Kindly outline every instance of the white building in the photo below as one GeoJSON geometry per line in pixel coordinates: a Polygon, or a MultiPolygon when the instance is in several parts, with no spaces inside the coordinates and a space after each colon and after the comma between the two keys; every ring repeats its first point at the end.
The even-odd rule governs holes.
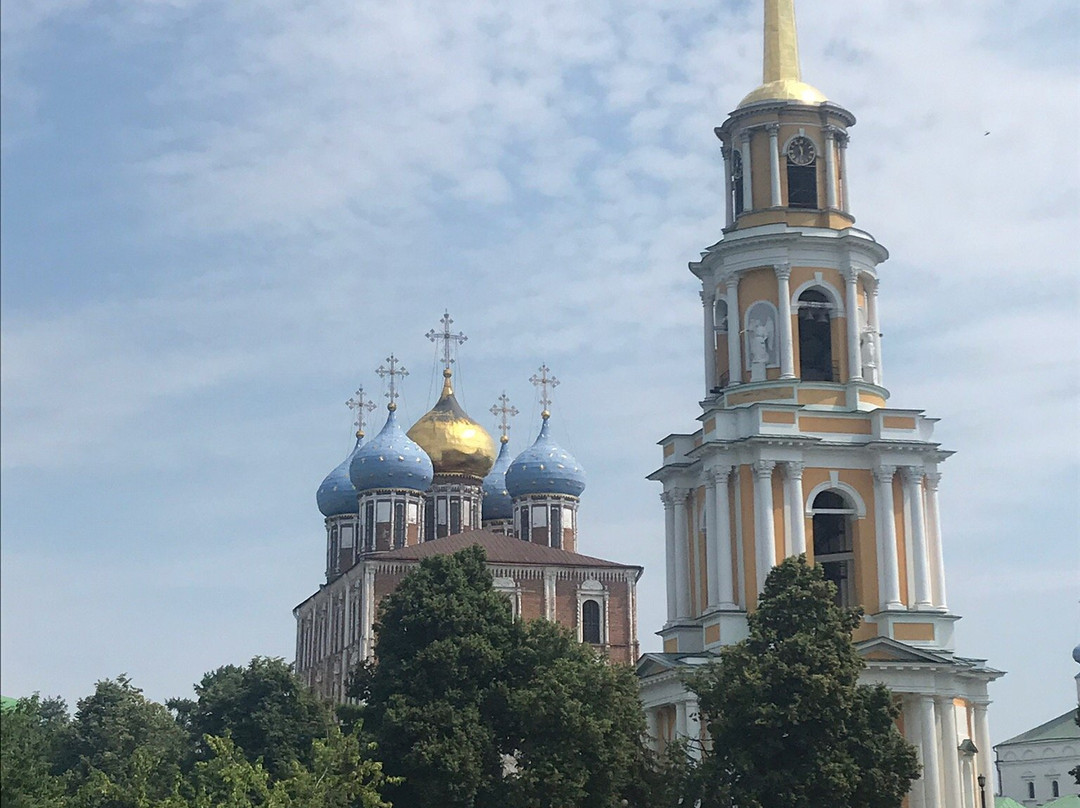
{"type": "Polygon", "coordinates": [[[1060,797],[1080,794],[1080,791],[1069,771],[1080,764],[1080,727],[1076,723],[1077,709],[1071,709],[1062,715],[995,746],[1001,795],[1009,797],[1026,806],[1042,806],[1060,797]]]}
{"type": "Polygon", "coordinates": [[[766,0],[764,79],[716,130],[725,162],[727,224],[720,239],[689,267],[702,284],[704,379],[697,426],[662,439],[662,465],[650,478],[662,483],[666,519],[667,621],[661,631],[664,652],[644,656],[639,665],[648,722],[656,743],[700,733],[693,696],[679,684],[679,668],[705,663],[716,649],[746,637],[747,619],[770,569],[785,556],[806,553],[837,586],[842,604],[863,606],[867,617],[853,637],[868,665],[864,681],[884,683],[903,700],[902,732],[917,747],[924,769],[908,798],[909,808],[977,808],[979,774],[992,777],[987,685],[1002,673],[955,652],[956,615],[948,607],[938,491],[942,464],[949,456],[934,439],[935,420],[921,411],[890,408],[882,356],[878,277],[889,252],[868,232],[855,227],[846,158],[853,115],[801,80],[792,0],[766,0]]]}

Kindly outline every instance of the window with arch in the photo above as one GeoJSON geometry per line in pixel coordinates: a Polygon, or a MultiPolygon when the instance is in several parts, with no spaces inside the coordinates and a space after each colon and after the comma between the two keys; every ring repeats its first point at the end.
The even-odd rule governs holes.
{"type": "Polygon", "coordinates": [[[835,381],[832,345],[832,315],[833,307],[827,295],[821,289],[811,288],[800,293],[797,301],[800,378],[809,381],[835,381]]]}
{"type": "Polygon", "coordinates": [[[817,161],[816,148],[810,138],[800,135],[790,141],[786,149],[788,192],[788,206],[793,208],[816,209],[818,205],[817,178],[817,161]]]}
{"type": "Polygon", "coordinates": [[[732,186],[731,190],[732,198],[732,209],[736,217],[744,211],[744,203],[743,162],[741,153],[738,149],[733,147],[731,151],[731,178],[732,186]]]}
{"type": "Polygon", "coordinates": [[[1028,785],[1028,799],[1035,799],[1035,786],[1034,782],[1029,781],[1027,785],[1028,785]]]}
{"type": "Polygon", "coordinates": [[[855,585],[853,544],[854,522],[857,512],[842,494],[836,491],[824,491],[816,496],[812,505],[812,523],[814,558],[815,564],[823,569],[825,579],[831,581],[837,588],[836,601],[839,606],[851,606],[857,603],[855,585]]]}
{"type": "Polygon", "coordinates": [[[602,643],[601,605],[598,601],[590,599],[582,602],[581,612],[582,628],[582,638],[583,642],[597,645],[602,643]]]}
{"type": "Polygon", "coordinates": [[[1059,784],[1057,780],[1053,780],[1051,784],[1051,796],[1054,798],[1060,797],[1059,784]]]}
{"type": "Polygon", "coordinates": [[[728,323],[728,309],[726,300],[719,296],[714,303],[713,321],[715,333],[724,334],[728,333],[729,328],[728,323]]]}

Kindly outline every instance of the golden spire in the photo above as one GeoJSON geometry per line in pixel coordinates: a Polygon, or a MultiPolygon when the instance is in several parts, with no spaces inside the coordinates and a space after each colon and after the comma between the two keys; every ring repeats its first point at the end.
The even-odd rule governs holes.
{"type": "Polygon", "coordinates": [[[741,101],[740,107],[760,101],[787,100],[816,104],[828,100],[819,90],[801,81],[797,31],[795,17],[794,0],[764,0],[764,47],[763,84],[741,101]]]}

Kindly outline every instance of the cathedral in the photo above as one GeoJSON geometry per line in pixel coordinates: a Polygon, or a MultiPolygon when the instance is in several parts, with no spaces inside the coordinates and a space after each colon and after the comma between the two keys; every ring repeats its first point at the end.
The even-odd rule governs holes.
{"type": "Polygon", "coordinates": [[[400,382],[409,373],[392,354],[376,372],[388,382],[387,420],[377,435],[364,443],[364,418],[377,407],[359,391],[347,404],[357,412],[356,444],[343,462],[329,473],[315,495],[326,527],[326,580],[319,590],[294,609],[297,626],[295,670],[307,684],[326,698],[344,702],[350,671],[374,654],[374,622],[379,602],[425,557],[455,552],[475,544],[484,548],[496,589],[507,597],[514,614],[524,619],[544,618],[566,625],[580,639],[616,661],[631,665],[638,657],[635,590],[643,568],[578,554],[577,511],[585,483],[584,471],[573,456],[555,442],[550,433],[550,392],[559,382],[544,365],[531,380],[540,390],[541,424],[536,442],[515,456],[509,451],[508,418],[518,413],[503,393],[490,411],[500,418],[501,446],[497,454],[491,434],[467,415],[453,390],[453,346],[467,339],[449,330],[453,321],[447,312],[442,319],[442,331],[429,331],[428,338],[443,345],[443,387],[435,406],[406,431],[396,417],[400,382]]]}
{"type": "Polygon", "coordinates": [[[637,665],[650,733],[658,747],[675,738],[699,738],[702,732],[693,695],[682,686],[680,672],[708,662],[723,645],[742,640],[768,571],[786,556],[804,554],[836,585],[840,604],[863,607],[866,617],[853,638],[867,665],[864,680],[887,685],[902,704],[901,732],[918,750],[923,771],[908,797],[909,808],[977,808],[978,777],[992,778],[987,685],[1002,673],[956,652],[956,615],[948,608],[938,493],[942,463],[951,455],[934,440],[935,421],[921,411],[889,407],[880,340],[879,268],[889,255],[871,234],[854,226],[846,156],[854,116],[801,79],[793,0],[765,0],[764,83],[748,94],[715,132],[722,145],[725,173],[726,228],[689,268],[700,281],[703,310],[704,381],[697,426],[662,439],[662,464],[649,477],[663,485],[666,544],[667,621],[661,630],[663,652],[645,654],[637,665]]]}
{"type": "Polygon", "coordinates": [[[293,611],[297,621],[296,670],[315,690],[343,701],[350,669],[373,654],[376,604],[423,558],[477,544],[485,548],[494,581],[519,616],[559,621],[615,661],[636,664],[651,741],[659,750],[672,740],[703,738],[694,694],[682,684],[682,673],[715,659],[719,648],[747,637],[747,621],[771,568],[787,556],[805,554],[836,586],[838,603],[863,608],[866,617],[852,638],[866,662],[864,681],[889,686],[902,708],[899,729],[918,750],[923,772],[907,798],[907,808],[978,808],[979,780],[994,775],[988,721],[988,685],[1003,673],[956,651],[956,615],[948,607],[938,489],[947,452],[934,439],[935,418],[889,405],[881,342],[879,269],[889,254],[853,217],[846,155],[855,116],[801,79],[793,0],[765,0],[764,82],[743,99],[716,132],[723,148],[726,218],[722,237],[689,266],[702,285],[704,377],[697,425],[663,438],[661,466],[648,477],[663,486],[667,619],[659,633],[663,651],[637,656],[636,587],[642,568],[578,554],[577,512],[586,479],[580,465],[549,435],[550,392],[556,382],[545,365],[534,378],[543,412],[537,441],[514,457],[509,449],[507,417],[516,413],[503,395],[490,411],[501,419],[501,448],[464,410],[453,392],[452,347],[465,339],[450,332],[450,315],[427,337],[443,344],[443,389],[432,409],[406,430],[397,420],[395,398],[405,371],[392,355],[378,371],[389,387],[385,425],[365,443],[363,420],[375,407],[361,393],[350,402],[359,415],[356,445],[317,490],[326,529],[326,583],[293,611]]]}

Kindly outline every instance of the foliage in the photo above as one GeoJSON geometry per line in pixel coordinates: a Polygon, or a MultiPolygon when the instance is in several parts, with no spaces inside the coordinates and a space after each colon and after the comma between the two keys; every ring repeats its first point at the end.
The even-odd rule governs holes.
{"type": "Polygon", "coordinates": [[[177,721],[188,730],[191,745],[199,759],[206,759],[210,752],[202,740],[207,736],[219,737],[229,733],[250,763],[260,759],[271,777],[284,776],[296,761],[305,766],[312,764],[313,740],[325,736],[334,719],[330,708],[299,680],[288,665],[279,658],[256,657],[245,667],[227,665],[205,675],[200,684],[195,686],[196,700],[172,699],[167,704],[177,712],[177,721]]]}
{"type": "Polygon", "coordinates": [[[79,701],[74,718],[69,717],[63,701],[31,697],[0,713],[2,731],[0,803],[4,808],[313,808],[390,808],[379,796],[386,779],[369,743],[359,741],[359,723],[347,734],[337,727],[328,708],[304,688],[280,660],[255,659],[246,669],[229,666],[206,676],[197,688],[201,701],[178,702],[178,722],[165,706],[146,699],[126,676],[98,682],[94,694],[79,701]],[[191,727],[214,720],[224,727],[223,734],[192,737],[191,727]],[[265,765],[261,754],[268,751],[275,756],[277,772],[265,765]],[[236,735],[243,735],[256,753],[242,746],[236,735]],[[289,734],[308,732],[298,738],[289,734]]]}
{"type": "Polygon", "coordinates": [[[749,617],[749,639],[723,649],[720,662],[688,680],[697,693],[702,716],[711,740],[697,774],[697,794],[703,808],[816,808],[823,805],[843,805],[852,808],[897,808],[919,771],[914,748],[905,742],[894,725],[899,711],[886,687],[857,684],[864,664],[849,638],[861,619],[861,610],[835,606],[835,587],[824,579],[821,571],[801,557],[787,559],[770,573],[758,609],[749,617]]]}
{"type": "Polygon", "coordinates": [[[543,808],[572,805],[589,808],[645,803],[643,721],[634,675],[628,667],[609,664],[559,626],[541,620],[526,625],[514,619],[506,599],[494,590],[482,548],[473,547],[454,555],[425,559],[384,601],[377,625],[376,662],[357,669],[351,693],[365,700],[364,723],[384,756],[388,773],[405,777],[391,792],[397,804],[478,808],[543,808]]]}

